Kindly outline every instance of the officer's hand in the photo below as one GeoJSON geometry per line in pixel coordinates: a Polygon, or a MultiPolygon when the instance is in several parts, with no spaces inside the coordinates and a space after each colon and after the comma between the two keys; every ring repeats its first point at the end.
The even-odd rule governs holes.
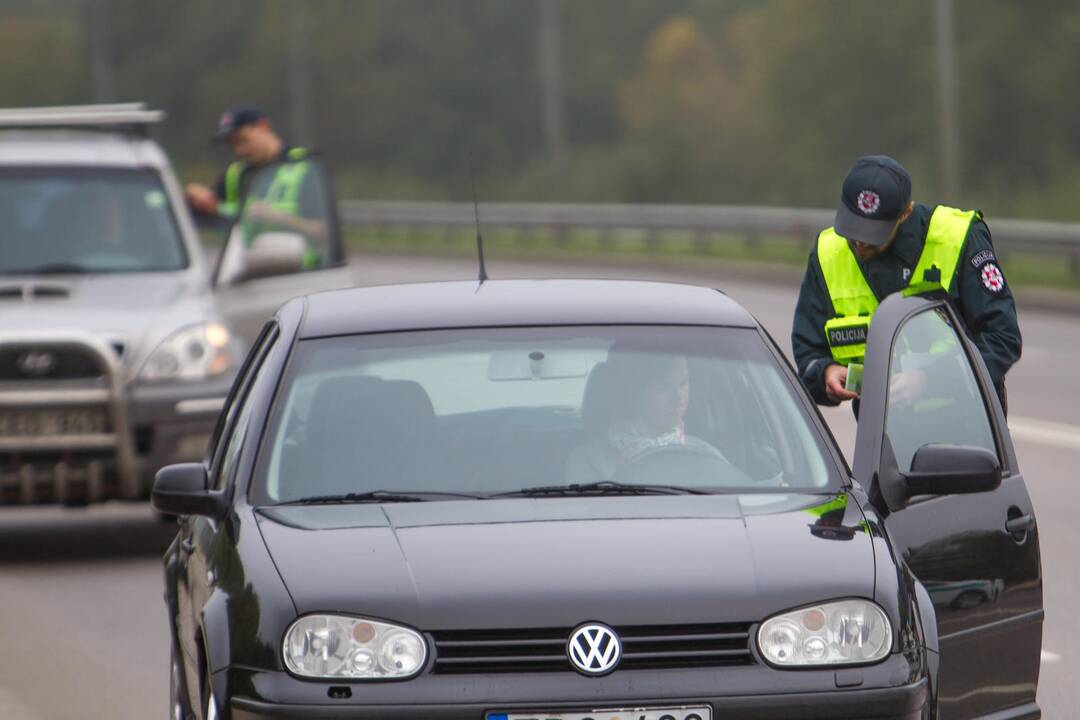
{"type": "Polygon", "coordinates": [[[185,188],[185,196],[189,205],[194,211],[205,214],[215,214],[217,211],[217,199],[213,192],[208,188],[200,184],[190,183],[185,188]]]}
{"type": "Polygon", "coordinates": [[[902,403],[910,403],[922,396],[927,386],[927,374],[919,369],[895,374],[890,381],[890,399],[902,403]]]}
{"type": "Polygon", "coordinates": [[[826,369],[824,375],[824,384],[827,397],[834,402],[840,402],[857,398],[858,394],[850,391],[845,388],[847,376],[847,368],[838,364],[831,364],[826,369]]]}

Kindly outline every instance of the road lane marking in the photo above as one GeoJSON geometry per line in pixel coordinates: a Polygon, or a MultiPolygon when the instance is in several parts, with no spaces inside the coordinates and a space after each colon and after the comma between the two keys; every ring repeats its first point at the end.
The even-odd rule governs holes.
{"type": "Polygon", "coordinates": [[[1022,417],[1013,417],[1008,418],[1008,425],[1010,433],[1014,440],[1019,440],[1071,450],[1080,451],[1080,426],[1022,417]]]}
{"type": "Polygon", "coordinates": [[[1041,659],[1042,663],[1055,663],[1061,660],[1061,656],[1055,653],[1049,651],[1043,650],[1041,653],[1041,659]]]}

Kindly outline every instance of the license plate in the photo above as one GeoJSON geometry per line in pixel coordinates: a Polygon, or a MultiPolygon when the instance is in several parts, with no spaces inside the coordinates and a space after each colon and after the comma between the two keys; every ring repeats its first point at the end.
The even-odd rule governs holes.
{"type": "Polygon", "coordinates": [[[689,706],[685,707],[608,709],[588,712],[577,711],[567,712],[488,713],[485,720],[712,720],[711,708],[704,706],[689,706]]]}
{"type": "Polygon", "coordinates": [[[106,415],[103,409],[89,408],[75,409],[22,410],[14,411],[8,410],[0,411],[0,437],[26,437],[107,433],[106,415]]]}

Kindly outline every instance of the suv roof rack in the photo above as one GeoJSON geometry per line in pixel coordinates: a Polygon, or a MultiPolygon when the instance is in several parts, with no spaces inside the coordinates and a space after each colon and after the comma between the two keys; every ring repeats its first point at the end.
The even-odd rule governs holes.
{"type": "Polygon", "coordinates": [[[165,119],[164,111],[148,109],[144,103],[125,103],[0,109],[0,129],[77,129],[118,131],[146,135],[150,126],[165,119]]]}

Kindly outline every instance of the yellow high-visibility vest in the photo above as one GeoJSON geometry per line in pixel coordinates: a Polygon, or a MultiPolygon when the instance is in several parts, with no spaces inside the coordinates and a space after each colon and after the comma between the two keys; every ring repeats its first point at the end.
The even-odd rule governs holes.
{"type": "MultiPolygon", "coordinates": [[[[825,333],[834,360],[842,365],[863,361],[870,322],[879,302],[869,285],[847,241],[830,227],[820,233],[817,243],[817,252],[828,292],[836,315],[825,323],[825,333]]],[[[965,211],[939,205],[932,214],[921,255],[909,282],[909,288],[937,286],[948,292],[963,252],[969,227],[973,221],[981,217],[978,211],[965,211]]]]}

